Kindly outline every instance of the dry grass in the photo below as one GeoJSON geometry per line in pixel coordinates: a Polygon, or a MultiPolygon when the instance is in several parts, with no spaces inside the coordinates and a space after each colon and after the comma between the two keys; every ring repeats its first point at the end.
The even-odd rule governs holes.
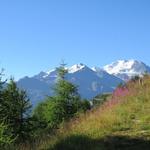
{"type": "Polygon", "coordinates": [[[55,150],[106,150],[132,149],[136,149],[138,150],[143,149],[147,150],[150,146],[150,141],[149,143],[150,137],[150,77],[146,76],[141,83],[137,82],[129,82],[124,88],[120,88],[116,90],[111,98],[102,106],[97,109],[91,111],[81,115],[80,117],[74,119],[68,123],[63,124],[57,132],[55,136],[50,137],[42,138],[36,143],[32,144],[33,146],[28,145],[29,147],[25,146],[21,146],[19,149],[25,150],[29,149],[46,150],[44,149],[55,150]]]}

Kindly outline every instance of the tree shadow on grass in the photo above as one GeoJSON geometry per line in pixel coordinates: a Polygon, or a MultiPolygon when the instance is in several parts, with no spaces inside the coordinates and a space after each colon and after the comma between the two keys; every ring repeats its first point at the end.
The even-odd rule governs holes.
{"type": "Polygon", "coordinates": [[[49,150],[150,150],[150,141],[148,141],[141,139],[132,138],[121,136],[110,136],[104,139],[97,140],[91,139],[85,136],[80,136],[80,135],[78,136],[72,136],[68,137],[65,139],[61,140],[52,147],[54,148],[49,148],[49,150]]]}

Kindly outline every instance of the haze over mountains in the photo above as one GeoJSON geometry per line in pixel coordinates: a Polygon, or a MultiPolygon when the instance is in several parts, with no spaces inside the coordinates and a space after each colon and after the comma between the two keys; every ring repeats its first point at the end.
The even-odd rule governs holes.
{"type": "MultiPolygon", "coordinates": [[[[76,64],[71,67],[68,67],[68,74],[66,75],[66,79],[76,85],[78,88],[79,93],[83,99],[84,98],[90,99],[92,98],[98,94],[106,93],[107,92],[111,92],[115,89],[118,84],[123,83],[127,81],[133,77],[137,75],[141,75],[140,76],[146,72],[150,73],[150,67],[145,64],[142,62],[134,60],[119,60],[117,61],[112,63],[103,67],[104,68],[96,67],[91,68],[81,63],[80,64],[76,64]]],[[[53,95],[53,87],[56,83],[57,75],[56,69],[54,69],[47,72],[43,72],[43,71],[36,75],[32,77],[25,77],[19,80],[18,82],[18,86],[26,90],[30,98],[33,105],[35,105],[40,101],[41,101],[48,95],[53,95]]]]}

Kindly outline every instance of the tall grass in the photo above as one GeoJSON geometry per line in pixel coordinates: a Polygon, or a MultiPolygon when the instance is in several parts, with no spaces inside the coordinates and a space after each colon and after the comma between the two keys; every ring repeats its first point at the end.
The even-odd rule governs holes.
{"type": "Polygon", "coordinates": [[[26,145],[21,145],[20,149],[34,149],[41,150],[39,149],[60,150],[101,150],[112,149],[110,150],[117,149],[129,149],[131,148],[139,150],[141,148],[148,149],[150,145],[150,94],[150,76],[145,76],[142,83],[137,81],[131,81],[123,87],[117,88],[109,99],[100,107],[91,111],[81,115],[77,118],[72,119],[70,122],[62,124],[61,128],[57,132],[55,136],[49,137],[45,135],[45,138],[42,138],[37,142],[30,147],[30,145],[24,146],[26,145]]]}

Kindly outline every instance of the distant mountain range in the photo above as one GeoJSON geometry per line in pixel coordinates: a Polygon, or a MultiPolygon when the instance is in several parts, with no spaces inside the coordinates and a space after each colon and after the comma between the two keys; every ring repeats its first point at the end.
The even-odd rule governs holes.
{"type": "MultiPolygon", "coordinates": [[[[133,77],[137,75],[141,75],[140,76],[146,72],[150,73],[150,67],[145,64],[142,62],[134,60],[119,60],[103,67],[104,68],[96,67],[91,68],[81,63],[80,64],[76,64],[71,67],[67,68],[68,70],[68,74],[66,75],[66,79],[74,84],[78,87],[79,94],[80,94],[82,98],[90,99],[96,96],[96,95],[108,92],[112,92],[116,87],[118,84],[123,83],[127,81],[133,77]]],[[[56,69],[54,69],[47,72],[43,72],[43,71],[36,75],[32,77],[25,77],[19,80],[18,82],[18,86],[26,90],[30,98],[33,105],[35,105],[39,102],[43,100],[46,96],[54,94],[52,90],[56,82],[57,74],[56,69]]]]}

